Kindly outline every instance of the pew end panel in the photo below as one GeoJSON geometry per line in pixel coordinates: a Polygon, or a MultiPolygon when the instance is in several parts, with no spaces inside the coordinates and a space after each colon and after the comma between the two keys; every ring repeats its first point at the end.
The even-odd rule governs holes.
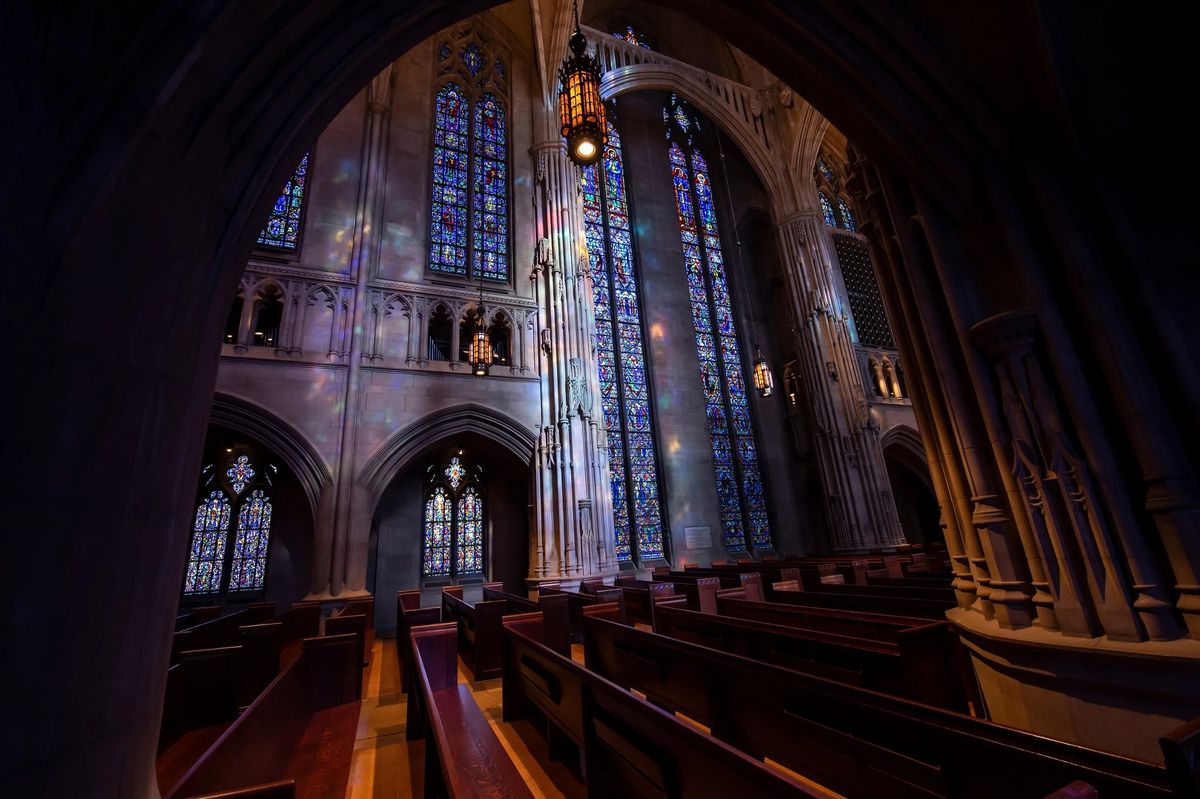
{"type": "Polygon", "coordinates": [[[1171,785],[1177,797],[1185,799],[1200,799],[1200,716],[1172,730],[1160,739],[1160,747],[1163,753],[1168,776],[1171,785]]]}

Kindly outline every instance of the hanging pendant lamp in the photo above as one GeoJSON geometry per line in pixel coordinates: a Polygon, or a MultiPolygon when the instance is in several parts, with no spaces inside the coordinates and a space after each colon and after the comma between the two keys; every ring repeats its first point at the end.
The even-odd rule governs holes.
{"type": "Polygon", "coordinates": [[[600,158],[607,140],[605,108],[600,95],[600,66],[595,56],[587,54],[587,41],[581,31],[576,5],[575,10],[575,30],[568,42],[570,54],[561,65],[559,75],[561,84],[559,102],[562,135],[566,141],[569,158],[580,167],[596,163],[600,158]]]}
{"type": "Polygon", "coordinates": [[[771,396],[773,389],[773,380],[769,366],[759,344],[754,341],[755,355],[753,362],[753,379],[755,387],[761,397],[765,398],[771,396]]]}
{"type": "Polygon", "coordinates": [[[492,349],[489,336],[486,328],[483,304],[483,287],[481,281],[479,302],[476,311],[476,328],[472,336],[468,349],[468,359],[475,375],[482,377],[488,375],[492,358],[492,349]]]}

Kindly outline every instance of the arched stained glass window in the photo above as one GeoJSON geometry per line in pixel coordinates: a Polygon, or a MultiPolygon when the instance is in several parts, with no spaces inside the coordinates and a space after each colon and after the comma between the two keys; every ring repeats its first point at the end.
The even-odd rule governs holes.
{"type": "Polygon", "coordinates": [[[485,569],[485,504],[480,481],[483,472],[480,466],[474,465],[458,449],[454,455],[428,467],[428,480],[422,522],[422,577],[451,579],[482,574],[485,569]]]}
{"type": "Polygon", "coordinates": [[[818,191],[818,196],[825,224],[832,227],[838,227],[838,222],[832,205],[827,195],[823,191],[818,191]]]}
{"type": "Polygon", "coordinates": [[[504,108],[492,93],[486,93],[474,104],[473,169],[474,181],[472,227],[473,236],[472,269],[474,276],[503,281],[508,278],[508,213],[507,140],[504,108]]]}
{"type": "Polygon", "coordinates": [[[601,164],[582,169],[582,182],[585,231],[592,275],[596,331],[596,347],[603,414],[608,434],[610,477],[613,505],[617,560],[665,558],[662,512],[659,489],[657,448],[652,421],[652,406],[646,363],[644,334],[619,131],[608,122],[608,143],[601,164]]]}
{"type": "Polygon", "coordinates": [[[428,576],[450,575],[450,557],[453,523],[452,500],[446,488],[442,486],[436,486],[426,499],[424,517],[424,536],[423,575],[428,576]]]}
{"type": "Polygon", "coordinates": [[[309,165],[309,154],[306,153],[284,187],[271,212],[266,225],[258,236],[257,243],[262,246],[293,250],[298,246],[302,208],[309,165]]]}
{"type": "Polygon", "coordinates": [[[826,181],[836,188],[837,184],[837,176],[829,166],[823,157],[819,157],[817,163],[817,171],[826,181]]]}
{"type": "Polygon", "coordinates": [[[199,595],[219,592],[222,580],[226,545],[229,529],[231,506],[228,498],[223,491],[214,490],[199,505],[196,512],[183,594],[199,595]]]}
{"type": "Polygon", "coordinates": [[[271,522],[272,504],[262,489],[255,489],[242,505],[238,515],[238,528],[235,536],[229,586],[229,591],[259,590],[263,588],[266,569],[271,522]]]}
{"type": "Polygon", "coordinates": [[[721,515],[724,547],[731,550],[770,546],[771,539],[754,430],[744,379],[741,353],[722,250],[709,170],[694,133],[701,129],[695,113],[672,94],[668,106],[669,165],[675,193],[694,328],[713,455],[714,469],[721,515]],[[689,120],[688,126],[678,120],[681,114],[689,120]]]}
{"type": "Polygon", "coordinates": [[[451,81],[439,90],[436,101],[433,158],[433,187],[432,191],[430,269],[439,272],[462,275],[467,275],[467,244],[468,146],[469,138],[468,121],[469,109],[462,87],[451,81]]]}
{"type": "Polygon", "coordinates": [[[448,41],[440,45],[438,73],[441,84],[436,96],[434,118],[429,270],[440,274],[502,282],[509,280],[510,271],[510,184],[504,60],[474,34],[465,33],[453,49],[448,41]]]}
{"type": "Polygon", "coordinates": [[[468,486],[459,498],[457,503],[454,547],[456,555],[456,573],[460,575],[477,574],[483,571],[482,551],[483,547],[483,500],[475,486],[468,486]]]}
{"type": "Polygon", "coordinates": [[[841,220],[841,227],[851,232],[857,232],[856,222],[853,214],[846,201],[843,197],[839,196],[837,199],[838,212],[841,220]]]}
{"type": "Polygon", "coordinates": [[[201,475],[201,500],[195,516],[183,590],[184,596],[209,596],[232,592],[261,591],[265,585],[272,518],[272,506],[269,493],[279,469],[275,465],[254,460],[246,452],[228,452],[226,461],[205,466],[201,475]]]}

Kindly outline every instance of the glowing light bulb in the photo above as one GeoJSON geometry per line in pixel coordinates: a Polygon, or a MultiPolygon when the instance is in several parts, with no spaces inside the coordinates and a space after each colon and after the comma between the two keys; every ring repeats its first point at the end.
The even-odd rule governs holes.
{"type": "Polygon", "coordinates": [[[589,159],[596,153],[596,146],[591,140],[582,140],[577,147],[576,152],[579,157],[585,159],[589,159]]]}

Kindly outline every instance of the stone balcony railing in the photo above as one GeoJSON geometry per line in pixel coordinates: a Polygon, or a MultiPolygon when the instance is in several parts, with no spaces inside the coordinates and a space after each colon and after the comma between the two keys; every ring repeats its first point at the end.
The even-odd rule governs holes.
{"type": "Polygon", "coordinates": [[[855,345],[855,350],[868,400],[873,403],[900,404],[911,404],[905,384],[899,354],[896,350],[855,345]]]}

